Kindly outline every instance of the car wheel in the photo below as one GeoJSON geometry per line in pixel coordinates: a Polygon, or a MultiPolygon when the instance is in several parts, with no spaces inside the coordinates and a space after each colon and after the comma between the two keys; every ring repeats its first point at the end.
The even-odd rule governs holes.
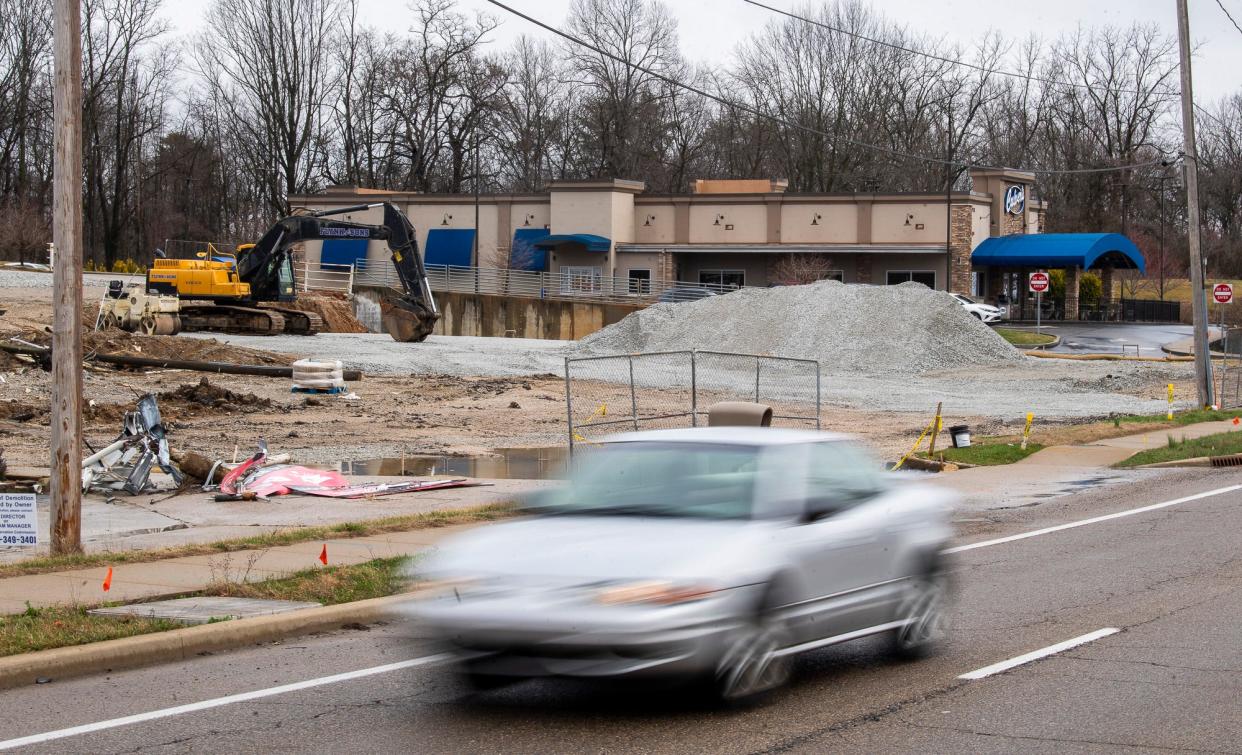
{"type": "Polygon", "coordinates": [[[941,569],[931,569],[912,579],[908,589],[899,606],[895,619],[905,623],[894,631],[892,644],[893,654],[906,659],[918,659],[933,654],[944,641],[947,631],[945,614],[948,598],[948,577],[941,569]]]}
{"type": "Polygon", "coordinates": [[[715,694],[721,701],[732,704],[743,704],[753,702],[765,694],[785,685],[792,674],[793,656],[782,652],[789,644],[789,636],[782,621],[771,611],[761,611],[739,631],[718,663],[713,686],[715,694]]]}

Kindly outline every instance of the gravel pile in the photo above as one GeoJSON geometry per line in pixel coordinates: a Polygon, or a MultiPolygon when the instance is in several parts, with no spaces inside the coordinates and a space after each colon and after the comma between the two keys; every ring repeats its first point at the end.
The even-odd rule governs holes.
{"type": "Polygon", "coordinates": [[[743,290],[694,302],[654,305],[581,340],[573,350],[579,356],[673,350],[702,349],[814,359],[827,369],[861,373],[924,372],[974,366],[995,366],[1018,363],[1024,356],[945,293],[911,282],[895,286],[863,286],[824,281],[809,285],[743,290]]]}

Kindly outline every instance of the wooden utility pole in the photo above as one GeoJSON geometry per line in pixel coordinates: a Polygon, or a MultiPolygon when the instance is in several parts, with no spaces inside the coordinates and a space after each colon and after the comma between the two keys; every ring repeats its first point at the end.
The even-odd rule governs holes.
{"type": "Polygon", "coordinates": [[[1183,130],[1183,160],[1187,201],[1189,256],[1194,337],[1195,371],[1199,405],[1205,407],[1213,404],[1213,388],[1210,376],[1210,356],[1208,348],[1208,317],[1203,265],[1201,260],[1200,211],[1197,182],[1197,154],[1195,134],[1187,0],[1177,0],[1178,31],[1180,58],[1180,81],[1183,130]]]}
{"type": "Polygon", "coordinates": [[[54,305],[52,351],[51,458],[50,494],[51,502],[50,530],[53,554],[81,552],[81,445],[82,359],[81,336],[82,293],[82,145],[80,0],[54,0],[54,124],[53,241],[56,252],[53,268],[54,305]]]}

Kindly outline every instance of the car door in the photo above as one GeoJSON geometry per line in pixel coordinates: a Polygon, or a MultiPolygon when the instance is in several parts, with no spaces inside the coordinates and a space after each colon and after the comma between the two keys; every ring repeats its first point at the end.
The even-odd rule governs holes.
{"type": "Polygon", "coordinates": [[[802,643],[862,629],[885,621],[890,611],[885,595],[891,591],[892,567],[891,529],[886,526],[883,501],[886,487],[879,477],[879,466],[851,443],[834,441],[807,445],[803,510],[799,522],[785,531],[789,557],[799,575],[800,595],[790,610],[791,628],[802,643]]]}

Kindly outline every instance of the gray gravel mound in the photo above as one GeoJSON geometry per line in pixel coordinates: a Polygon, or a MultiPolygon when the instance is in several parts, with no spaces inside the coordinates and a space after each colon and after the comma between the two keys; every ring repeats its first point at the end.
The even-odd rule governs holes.
{"type": "Polygon", "coordinates": [[[1020,352],[972,315],[946,293],[912,282],[894,286],[846,285],[832,280],[807,285],[742,290],[693,302],[654,305],[580,340],[572,351],[579,356],[671,350],[703,349],[813,359],[828,369],[864,373],[891,372],[923,372],[961,367],[1012,364],[1024,359],[1020,352]]]}

